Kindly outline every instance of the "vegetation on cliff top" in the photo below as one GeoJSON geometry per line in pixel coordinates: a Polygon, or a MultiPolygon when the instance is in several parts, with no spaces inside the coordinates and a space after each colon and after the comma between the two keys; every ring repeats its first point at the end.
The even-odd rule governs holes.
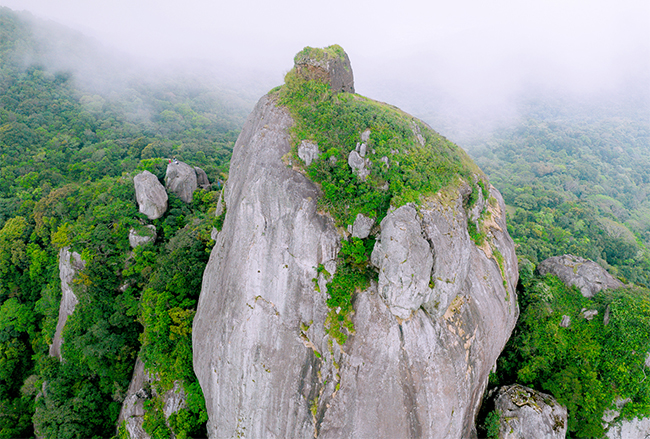
{"type": "MultiPolygon", "coordinates": [[[[386,215],[390,207],[397,208],[408,203],[416,203],[448,186],[459,185],[464,181],[473,185],[475,177],[484,178],[481,172],[465,152],[418,120],[395,107],[354,94],[334,92],[325,78],[305,80],[295,68],[285,75],[285,84],[274,92],[280,103],[288,108],[295,123],[291,129],[294,161],[298,161],[298,147],[304,140],[316,143],[322,155],[304,170],[311,180],[320,185],[324,195],[318,200],[319,208],[329,213],[340,228],[352,225],[358,213],[373,218],[379,223],[386,215]],[[359,176],[348,163],[348,157],[363,144],[367,152],[361,157],[367,176],[359,176]],[[364,132],[369,134],[367,140],[362,138],[364,132]]],[[[351,332],[353,328],[349,315],[352,310],[352,298],[355,290],[367,288],[369,278],[377,275],[368,266],[374,242],[373,237],[363,241],[353,238],[344,242],[340,253],[336,272],[328,286],[330,297],[328,304],[332,309],[327,324],[329,334],[342,345],[347,338],[344,328],[351,332]]],[[[341,46],[331,46],[325,49],[306,48],[295,57],[296,63],[309,59],[321,60],[330,57],[344,57],[341,46]]]]}

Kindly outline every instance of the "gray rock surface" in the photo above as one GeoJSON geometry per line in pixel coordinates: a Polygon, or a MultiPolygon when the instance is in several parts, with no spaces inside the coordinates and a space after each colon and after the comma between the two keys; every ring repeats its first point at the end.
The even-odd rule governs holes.
{"type": "Polygon", "coordinates": [[[59,310],[58,320],[56,329],[52,344],[50,345],[49,352],[50,356],[56,357],[61,360],[61,347],[63,342],[62,335],[63,330],[68,317],[72,314],[78,301],[73,289],[74,281],[79,271],[83,270],[85,263],[77,252],[70,252],[69,247],[64,247],[59,252],[59,274],[61,282],[61,287],[62,295],[59,310]]]}
{"type": "Polygon", "coordinates": [[[139,207],[139,211],[147,216],[151,220],[159,218],[164,214],[167,209],[168,196],[163,185],[159,182],[157,177],[153,174],[146,170],[134,176],[134,182],[136,197],[139,207]]]}
{"type": "Polygon", "coordinates": [[[298,154],[299,158],[303,160],[308,167],[314,160],[318,158],[320,154],[319,151],[318,145],[314,142],[303,140],[298,147],[298,154]]]}
{"type": "Polygon", "coordinates": [[[140,245],[145,244],[149,242],[155,241],[156,237],[157,237],[156,228],[154,225],[146,225],[145,227],[150,231],[147,233],[139,234],[135,229],[131,228],[129,232],[129,243],[132,249],[140,245]]]}
{"type": "Polygon", "coordinates": [[[167,165],[165,180],[165,185],[167,190],[177,195],[182,200],[187,203],[191,203],[193,198],[193,192],[198,188],[197,175],[195,169],[183,162],[177,161],[173,161],[167,165]]]}
{"type": "Polygon", "coordinates": [[[571,319],[570,316],[566,315],[563,315],[560,324],[561,327],[567,328],[569,327],[571,323],[571,319]]]}
{"type": "MultiPolygon", "coordinates": [[[[157,381],[156,377],[146,371],[142,361],[138,356],[134,369],[131,382],[122,406],[117,422],[118,427],[124,422],[131,439],[149,439],[150,437],[143,428],[144,417],[145,413],[144,404],[145,401],[158,396],[155,383],[157,381]]],[[[162,395],[163,411],[167,425],[169,428],[168,420],[171,415],[182,408],[186,407],[186,396],[181,383],[179,381],[175,381],[172,388],[162,395]]]]}
{"type": "Polygon", "coordinates": [[[567,431],[567,409],[561,405],[551,396],[520,385],[517,384],[500,388],[495,399],[495,409],[500,411],[501,426],[499,435],[499,439],[564,439],[567,431]]]}
{"type": "Polygon", "coordinates": [[[309,79],[319,79],[329,83],[334,92],[343,92],[354,93],[354,79],[350,61],[348,55],[343,51],[341,56],[322,50],[317,49],[319,54],[312,52],[311,54],[304,51],[300,52],[295,58],[295,68],[299,75],[309,79]]]}
{"type": "Polygon", "coordinates": [[[203,189],[208,189],[212,186],[211,185],[207,176],[207,175],[204,170],[199,167],[194,166],[194,168],[196,175],[198,188],[199,187],[203,189]]]}
{"type": "Polygon", "coordinates": [[[595,262],[580,257],[569,255],[562,255],[549,258],[541,262],[538,267],[539,272],[543,275],[550,273],[557,276],[568,286],[576,286],[581,292],[583,296],[589,298],[594,296],[598,292],[604,289],[616,289],[624,286],[624,284],[612,276],[603,268],[595,262]]]}
{"type": "Polygon", "coordinates": [[[251,113],[234,148],[228,182],[224,194],[227,210],[223,230],[219,232],[203,277],[202,289],[193,326],[194,368],[204,393],[209,417],[208,432],[211,438],[243,437],[262,438],[468,438],[475,435],[474,420],[490,373],[514,326],[518,313],[516,301],[517,265],[513,242],[506,233],[504,204],[497,191],[490,189],[497,202],[490,206],[491,220],[486,222],[489,238],[480,249],[469,239],[460,191],[449,199],[436,196],[419,207],[406,206],[396,210],[382,221],[380,239],[373,261],[384,273],[381,280],[355,296],[354,332],[341,347],[324,332],[327,313],[326,275],[315,270],[320,264],[334,274],[341,237],[330,219],[315,210],[320,191],[303,174],[286,166],[281,157],[290,152],[288,128],[294,123],[286,110],[264,96],[251,113]],[[494,253],[497,249],[504,258],[500,267],[494,253]],[[403,262],[406,257],[406,267],[389,266],[403,262]],[[389,245],[391,237],[399,241],[389,245]]]}
{"type": "Polygon", "coordinates": [[[593,309],[589,310],[585,309],[587,308],[582,308],[581,313],[581,317],[589,321],[590,321],[598,314],[598,310],[593,309]]]}
{"type": "Polygon", "coordinates": [[[368,237],[371,230],[375,223],[375,219],[367,217],[362,214],[358,214],[351,228],[351,235],[357,238],[364,239],[368,237]]]}
{"type": "Polygon", "coordinates": [[[607,439],[646,439],[650,438],[650,418],[635,418],[631,420],[621,420],[612,424],[606,434],[607,439]]]}
{"type": "Polygon", "coordinates": [[[144,401],[150,397],[150,390],[146,384],[150,383],[150,378],[144,369],[144,364],[138,356],[127,395],[122,403],[122,407],[117,422],[118,426],[125,422],[126,429],[129,434],[131,439],[149,439],[150,437],[144,430],[142,426],[144,419],[144,401]]]}
{"type": "Polygon", "coordinates": [[[356,150],[352,150],[348,157],[348,164],[352,169],[355,174],[361,179],[364,179],[370,175],[370,170],[368,169],[372,163],[369,159],[362,157],[356,150]]]}

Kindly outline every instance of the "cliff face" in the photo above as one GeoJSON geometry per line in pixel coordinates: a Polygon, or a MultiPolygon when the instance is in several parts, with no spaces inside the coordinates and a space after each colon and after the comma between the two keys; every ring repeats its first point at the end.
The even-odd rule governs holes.
{"type": "MultiPolygon", "coordinates": [[[[295,121],[274,95],[263,97],[250,115],[235,146],[224,198],[227,212],[207,266],[193,328],[194,368],[204,393],[209,416],[208,429],[210,437],[292,438],[395,437],[464,438],[474,436],[474,420],[489,374],[517,319],[516,296],[517,266],[513,243],[506,232],[504,203],[497,191],[488,186],[472,208],[467,210],[467,199],[470,193],[482,193],[476,179],[459,183],[451,188],[390,210],[370,232],[376,239],[371,259],[376,275],[353,296],[352,327],[345,339],[335,338],[330,330],[341,309],[328,307],[328,281],[342,265],[338,253],[349,233],[316,205],[323,194],[301,169],[291,150],[290,130],[295,121]],[[468,233],[468,223],[479,222],[475,212],[483,212],[480,226],[488,239],[475,241],[468,233]]],[[[365,142],[370,134],[364,129],[357,134],[365,142]]],[[[362,152],[375,153],[364,142],[362,152]]],[[[377,164],[368,159],[368,169],[377,164]]]]}

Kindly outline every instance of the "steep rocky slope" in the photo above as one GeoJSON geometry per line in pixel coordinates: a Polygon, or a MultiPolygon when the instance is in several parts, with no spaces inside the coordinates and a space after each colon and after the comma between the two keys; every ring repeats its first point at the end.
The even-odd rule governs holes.
{"type": "Polygon", "coordinates": [[[296,68],[287,75],[287,85],[262,98],[250,115],[235,146],[224,196],[226,215],[207,265],[193,328],[194,367],[206,399],[209,437],[291,438],[396,437],[466,438],[475,435],[474,421],[489,374],[519,315],[516,300],[517,264],[513,244],[506,231],[502,197],[458,148],[441,138],[422,123],[392,107],[351,94],[353,83],[348,57],[337,45],[324,49],[306,49],[296,56],[296,68]],[[333,144],[305,130],[304,118],[289,98],[308,97],[315,88],[320,94],[308,114],[329,117],[317,105],[326,101],[340,126],[325,123],[340,135],[347,120],[352,127],[333,144]],[[351,236],[360,214],[372,220],[367,239],[351,236]]]}

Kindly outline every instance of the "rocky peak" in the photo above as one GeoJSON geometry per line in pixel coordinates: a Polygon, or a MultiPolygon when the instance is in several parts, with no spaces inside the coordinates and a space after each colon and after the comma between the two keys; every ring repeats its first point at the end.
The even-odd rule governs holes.
{"type": "Polygon", "coordinates": [[[474,422],[491,371],[515,324],[518,313],[516,297],[517,267],[514,245],[507,232],[503,199],[462,151],[421,122],[391,106],[365,100],[328,99],[332,113],[347,116],[313,124],[313,98],[293,91],[305,85],[329,98],[333,91],[314,83],[300,84],[304,80],[327,79],[336,91],[344,90],[328,71],[333,57],[346,58],[334,49],[307,49],[296,56],[296,70],[287,75],[287,86],[260,99],[247,120],[233,149],[228,182],[222,194],[227,210],[206,267],[192,332],[194,369],[205,396],[209,437],[364,438],[420,437],[454,439],[476,437],[474,422]],[[347,160],[352,151],[368,162],[363,174],[347,160]],[[291,135],[296,124],[309,132],[300,140],[291,135]],[[427,166],[415,167],[414,154],[427,159],[427,166]],[[368,207],[368,200],[386,200],[368,207]],[[425,187],[414,185],[419,181],[431,182],[425,187]],[[305,172],[304,165],[322,173],[305,172]],[[390,166],[380,159],[390,156],[390,166]]]}
{"type": "Polygon", "coordinates": [[[306,47],[295,56],[294,60],[296,73],[303,78],[309,80],[319,80],[330,84],[333,92],[343,92],[354,93],[354,79],[350,61],[348,56],[344,50],[338,45],[333,45],[322,49],[318,48],[306,47]]]}

